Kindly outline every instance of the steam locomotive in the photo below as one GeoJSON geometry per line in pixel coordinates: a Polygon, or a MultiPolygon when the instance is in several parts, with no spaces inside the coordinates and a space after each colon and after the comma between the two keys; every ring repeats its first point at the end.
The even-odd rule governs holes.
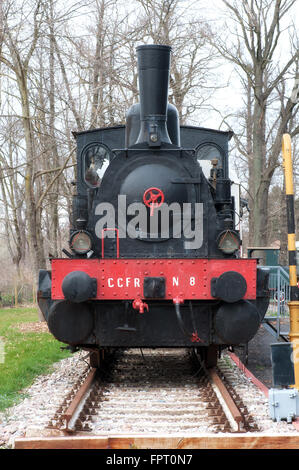
{"type": "Polygon", "coordinates": [[[219,349],[248,342],[256,333],[268,307],[269,298],[267,269],[258,266],[258,259],[244,259],[240,257],[239,198],[232,195],[232,182],[229,178],[228,145],[232,133],[200,127],[180,126],[178,112],[175,106],[168,102],[168,93],[171,47],[162,45],[141,45],[137,49],[140,101],[129,109],[126,118],[126,125],[89,130],[74,133],[77,143],[77,170],[76,193],[73,198],[73,222],[70,232],[70,251],[64,250],[66,258],[51,259],[51,271],[40,269],[38,284],[38,303],[51,332],[57,340],[67,344],[74,351],[81,348],[91,351],[91,364],[98,365],[101,352],[113,348],[144,347],[178,347],[197,348],[208,366],[216,364],[219,349]]]}

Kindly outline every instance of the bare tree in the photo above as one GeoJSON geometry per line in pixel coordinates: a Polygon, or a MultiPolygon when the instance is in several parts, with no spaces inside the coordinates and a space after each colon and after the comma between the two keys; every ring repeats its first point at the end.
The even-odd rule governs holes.
{"type": "Polygon", "coordinates": [[[235,65],[243,79],[247,96],[246,111],[246,123],[244,130],[245,144],[240,135],[236,135],[237,148],[247,160],[249,179],[248,192],[250,196],[252,209],[250,216],[250,244],[257,246],[265,246],[267,242],[268,196],[273,174],[279,165],[279,159],[281,144],[281,137],[284,132],[290,132],[293,136],[297,134],[299,130],[294,124],[294,116],[298,107],[297,102],[286,96],[284,88],[288,73],[292,72],[295,77],[295,70],[298,65],[298,48],[288,53],[284,52],[284,59],[279,66],[275,63],[282,37],[282,22],[298,0],[283,0],[237,1],[223,0],[229,14],[235,26],[233,33],[228,37],[222,33],[213,43],[222,56],[235,65]]]}
{"type": "MultiPolygon", "coordinates": [[[[32,115],[30,107],[30,101],[28,85],[28,79],[30,64],[33,54],[37,46],[43,14],[40,0],[27,5],[19,13],[20,23],[14,26],[10,26],[11,15],[18,15],[12,9],[12,5],[6,2],[7,9],[4,13],[3,26],[3,32],[2,53],[0,57],[0,61],[14,74],[18,89],[21,108],[21,116],[23,128],[26,151],[25,184],[26,215],[28,227],[28,237],[31,254],[36,271],[40,267],[44,267],[46,263],[43,248],[43,243],[40,220],[41,212],[36,210],[36,203],[35,199],[33,178],[34,174],[34,166],[36,157],[34,141],[34,134],[32,124],[32,115]],[[26,47],[24,47],[24,37],[25,32],[22,28],[25,16],[32,18],[32,28],[29,35],[26,39],[26,47]]],[[[18,9],[18,4],[13,6],[18,9]]],[[[25,28],[29,25],[26,22],[25,28]]]]}
{"type": "Polygon", "coordinates": [[[173,51],[172,55],[170,81],[170,101],[178,108],[181,123],[186,123],[199,110],[203,111],[206,101],[209,97],[212,89],[216,88],[216,78],[214,74],[213,86],[210,86],[211,78],[215,65],[216,52],[209,45],[208,39],[212,40],[212,31],[208,23],[198,16],[198,9],[194,10],[195,16],[191,18],[190,11],[190,2],[184,4],[178,0],[137,0],[141,5],[144,13],[141,20],[144,41],[150,39],[155,43],[170,45],[173,51]]]}
{"type": "Polygon", "coordinates": [[[22,209],[23,201],[24,188],[20,183],[20,178],[18,172],[14,170],[15,165],[18,165],[19,155],[19,148],[18,144],[20,140],[20,133],[18,127],[11,118],[6,118],[6,125],[2,124],[5,131],[1,140],[0,165],[0,180],[1,196],[0,201],[2,202],[4,210],[4,216],[3,220],[5,227],[6,239],[7,247],[17,271],[17,280],[21,279],[21,262],[25,256],[25,239],[23,235],[25,230],[24,217],[24,213],[22,209]]]}

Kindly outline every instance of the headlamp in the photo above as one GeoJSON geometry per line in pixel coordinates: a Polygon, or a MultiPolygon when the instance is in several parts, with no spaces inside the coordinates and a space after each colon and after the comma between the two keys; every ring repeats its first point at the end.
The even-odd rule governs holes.
{"type": "Polygon", "coordinates": [[[221,232],[217,240],[218,247],[223,253],[228,254],[232,254],[237,250],[239,249],[240,245],[240,240],[239,235],[235,232],[231,230],[228,230],[221,232]]]}
{"type": "Polygon", "coordinates": [[[84,231],[77,231],[72,234],[70,240],[70,248],[77,254],[78,254],[82,255],[87,253],[91,250],[92,244],[91,236],[90,236],[88,232],[84,231]]]}

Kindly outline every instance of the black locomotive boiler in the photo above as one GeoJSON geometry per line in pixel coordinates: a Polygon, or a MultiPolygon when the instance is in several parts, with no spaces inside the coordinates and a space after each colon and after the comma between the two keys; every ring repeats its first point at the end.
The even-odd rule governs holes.
{"type": "Polygon", "coordinates": [[[231,192],[232,183],[229,178],[228,143],[233,133],[199,127],[180,126],[177,109],[168,102],[168,92],[171,48],[163,45],[144,45],[137,47],[140,103],[133,105],[128,112],[125,126],[103,128],[74,133],[77,143],[77,191],[73,198],[73,224],[70,230],[70,251],[64,250],[67,258],[51,259],[51,271],[41,270],[39,274],[38,303],[52,334],[60,341],[69,345],[74,350],[81,348],[91,351],[94,365],[99,351],[111,348],[144,347],[179,347],[198,348],[209,366],[215,364],[219,348],[248,342],[256,333],[268,307],[268,271],[257,265],[257,260],[240,258],[240,235],[238,229],[238,202],[231,192]]]}

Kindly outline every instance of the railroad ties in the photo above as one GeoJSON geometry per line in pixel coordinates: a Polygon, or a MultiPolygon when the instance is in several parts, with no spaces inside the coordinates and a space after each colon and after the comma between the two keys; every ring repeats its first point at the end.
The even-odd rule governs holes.
{"type": "Polygon", "coordinates": [[[200,448],[202,444],[207,448],[243,448],[239,441],[238,447],[232,447],[229,443],[237,442],[235,438],[244,436],[247,448],[251,447],[248,437],[252,435],[254,443],[261,442],[258,438],[258,426],[232,385],[230,379],[231,370],[224,367],[206,370],[195,354],[188,353],[184,350],[170,350],[127,350],[113,358],[101,369],[89,368],[77,382],[48,424],[48,428],[60,433],[61,437],[16,439],[14,448],[66,448],[103,448],[118,446],[113,448],[125,448],[137,439],[139,447],[154,442],[163,447],[162,443],[173,448],[200,448]],[[226,447],[222,446],[225,440],[226,447]]]}

